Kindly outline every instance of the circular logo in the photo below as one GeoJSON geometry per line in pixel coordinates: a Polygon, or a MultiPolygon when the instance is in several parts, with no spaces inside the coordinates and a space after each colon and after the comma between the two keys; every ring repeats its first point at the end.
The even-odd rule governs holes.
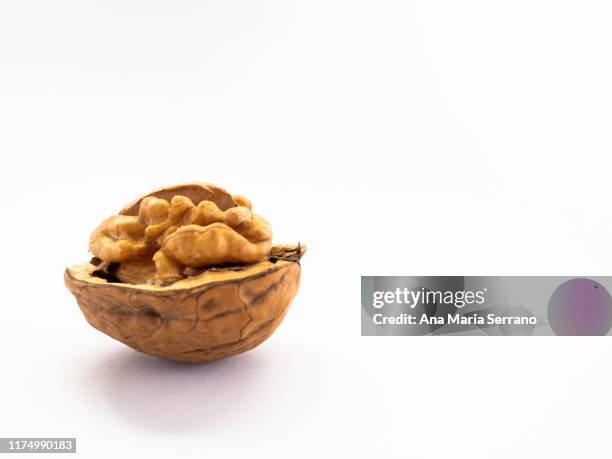
{"type": "Polygon", "coordinates": [[[612,325],[612,297],[605,287],[593,280],[585,278],[574,278],[563,283],[553,292],[548,305],[548,321],[556,335],[579,335],[598,336],[607,335],[612,325]]]}

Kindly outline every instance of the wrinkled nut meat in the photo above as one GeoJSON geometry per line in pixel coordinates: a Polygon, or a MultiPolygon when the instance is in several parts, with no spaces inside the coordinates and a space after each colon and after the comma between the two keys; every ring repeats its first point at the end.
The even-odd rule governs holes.
{"type": "MultiPolygon", "coordinates": [[[[237,205],[224,211],[211,201],[202,201],[195,205],[187,196],[175,195],[170,201],[152,196],[146,197],[141,201],[137,216],[117,215],[106,219],[91,235],[89,247],[96,258],[109,263],[127,263],[144,255],[153,253],[151,258],[156,268],[155,276],[148,281],[160,284],[168,284],[183,278],[185,268],[203,268],[227,264],[242,264],[259,262],[267,258],[270,253],[272,234],[269,224],[261,217],[251,212],[250,206],[237,205]]],[[[248,203],[243,197],[239,202],[248,203]]]]}
{"type": "Polygon", "coordinates": [[[123,208],[119,214],[105,219],[91,234],[89,247],[94,257],[89,263],[72,266],[65,271],[65,283],[76,299],[87,321],[97,329],[141,352],[187,362],[211,361],[234,355],[251,349],[267,339],[281,322],[299,286],[301,257],[306,250],[302,245],[272,246],[271,226],[260,216],[252,212],[252,203],[244,197],[230,194],[221,188],[203,183],[190,183],[153,191],[123,208]]]}

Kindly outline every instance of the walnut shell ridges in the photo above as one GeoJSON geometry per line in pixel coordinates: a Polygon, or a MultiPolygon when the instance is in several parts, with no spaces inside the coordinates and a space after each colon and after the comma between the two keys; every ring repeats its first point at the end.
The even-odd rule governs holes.
{"type": "MultiPolygon", "coordinates": [[[[84,316],[92,326],[138,351],[184,362],[201,362],[212,361],[235,355],[252,349],[269,337],[282,321],[299,287],[301,269],[299,261],[306,248],[300,245],[278,245],[272,247],[266,260],[244,265],[212,267],[168,285],[132,284],[107,279],[99,275],[99,267],[91,263],[76,265],[66,269],[64,276],[65,284],[75,297],[84,316]]],[[[144,197],[153,196],[168,200],[177,195],[186,196],[196,204],[203,200],[213,200],[220,209],[225,210],[249,201],[241,197],[234,197],[221,188],[201,183],[191,183],[157,190],[124,207],[121,215],[135,215],[144,197]]]]}

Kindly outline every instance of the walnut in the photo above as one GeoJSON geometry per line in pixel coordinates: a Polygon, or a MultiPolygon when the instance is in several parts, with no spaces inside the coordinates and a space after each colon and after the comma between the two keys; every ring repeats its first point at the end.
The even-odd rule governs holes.
{"type": "Polygon", "coordinates": [[[204,362],[216,360],[250,350],[268,338],[282,321],[299,286],[301,270],[300,260],[305,251],[304,245],[271,245],[272,232],[270,226],[263,218],[252,212],[253,207],[250,201],[242,196],[232,195],[221,188],[204,183],[192,183],[154,190],[123,208],[119,214],[104,220],[91,236],[89,245],[94,257],[90,262],[73,266],[65,270],[64,278],[67,286],[74,295],[87,321],[95,328],[141,352],[185,362],[204,362]]]}
{"type": "MultiPolygon", "coordinates": [[[[146,281],[165,285],[184,278],[185,268],[201,269],[221,265],[254,263],[266,259],[272,246],[272,233],[270,225],[261,217],[252,213],[252,203],[242,196],[233,196],[234,206],[222,211],[213,200],[202,200],[196,206],[189,197],[177,194],[169,200],[153,196],[144,197],[139,204],[137,216],[116,215],[105,220],[93,232],[90,239],[90,249],[94,256],[105,262],[124,264],[122,272],[130,272],[130,262],[143,266],[143,255],[150,254],[150,260],[155,264],[155,275],[146,281]]],[[[141,267],[140,272],[148,271],[141,267]]]]}

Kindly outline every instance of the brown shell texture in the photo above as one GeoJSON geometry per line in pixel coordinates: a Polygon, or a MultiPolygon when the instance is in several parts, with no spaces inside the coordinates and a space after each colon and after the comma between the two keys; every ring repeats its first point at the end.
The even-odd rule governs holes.
{"type": "MultiPolygon", "coordinates": [[[[64,274],[65,284],[75,297],[84,316],[92,326],[138,351],[183,362],[208,362],[235,355],[250,350],[268,338],[282,321],[299,287],[301,267],[299,261],[305,250],[305,246],[273,246],[265,261],[245,265],[212,267],[168,285],[132,284],[100,276],[100,267],[91,263],[72,266],[64,274]]],[[[188,184],[189,198],[196,202],[200,199],[214,199],[223,207],[230,206],[231,195],[219,188],[208,185],[200,189],[198,184],[188,184]]],[[[184,195],[185,187],[178,186],[153,192],[167,200],[177,194],[184,195]]],[[[129,214],[137,211],[142,198],[124,208],[122,213],[129,214]]]]}

